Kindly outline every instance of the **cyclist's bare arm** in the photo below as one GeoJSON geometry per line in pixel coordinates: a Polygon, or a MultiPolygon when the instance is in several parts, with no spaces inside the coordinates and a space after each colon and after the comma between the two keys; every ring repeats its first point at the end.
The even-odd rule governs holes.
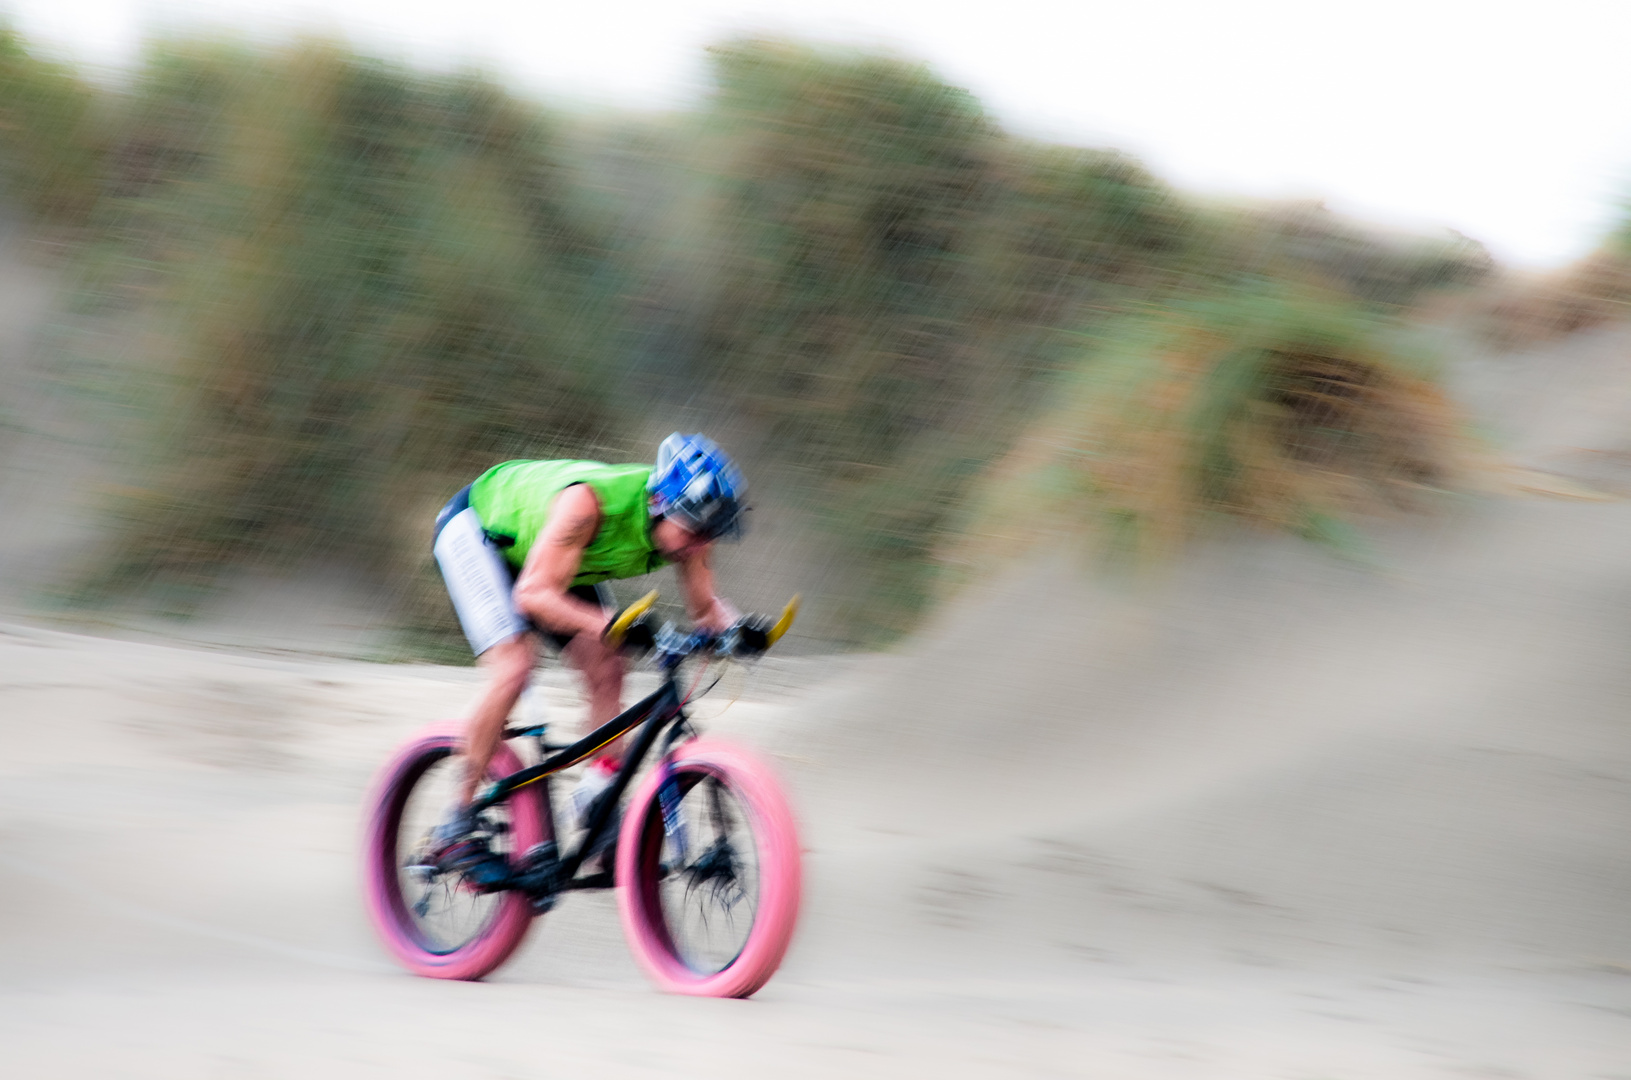
{"type": "Polygon", "coordinates": [[[729,601],[717,596],[714,577],[709,560],[712,545],[708,544],[686,557],[676,561],[676,570],[690,617],[699,629],[722,633],[740,619],[740,614],[729,601]]]}
{"type": "Polygon", "coordinates": [[[561,491],[551,506],[546,524],[531,549],[514,587],[513,598],[518,609],[538,624],[562,635],[581,633],[599,636],[609,620],[600,607],[571,596],[568,591],[581,563],[583,554],[598,532],[601,518],[598,499],[587,484],[575,484],[561,491]]]}

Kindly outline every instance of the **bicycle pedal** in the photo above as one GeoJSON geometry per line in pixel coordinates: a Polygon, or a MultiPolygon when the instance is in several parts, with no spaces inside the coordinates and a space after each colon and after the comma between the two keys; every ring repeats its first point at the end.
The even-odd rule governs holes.
{"type": "Polygon", "coordinates": [[[558,891],[561,865],[554,842],[547,841],[531,848],[520,862],[520,867],[512,876],[511,887],[529,894],[535,914],[548,910],[548,906],[538,906],[543,903],[552,906],[554,895],[558,891]]]}

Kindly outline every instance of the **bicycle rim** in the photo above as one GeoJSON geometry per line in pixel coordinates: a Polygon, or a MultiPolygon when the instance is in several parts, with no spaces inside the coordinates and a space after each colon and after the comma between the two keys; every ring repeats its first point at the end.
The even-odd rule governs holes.
{"type": "MultiPolygon", "coordinates": [[[[476,980],[496,968],[520,945],[533,917],[526,897],[514,891],[486,894],[469,886],[462,875],[434,872],[426,856],[428,834],[451,807],[462,762],[453,756],[463,727],[457,723],[430,724],[404,743],[375,777],[365,833],[363,886],[369,914],[382,943],[409,971],[432,978],[476,980]]],[[[491,848],[504,855],[541,842],[545,827],[538,802],[517,796],[491,811],[491,848]]],[[[507,746],[497,748],[488,775],[495,778],[520,769],[520,763],[507,746]]]]}

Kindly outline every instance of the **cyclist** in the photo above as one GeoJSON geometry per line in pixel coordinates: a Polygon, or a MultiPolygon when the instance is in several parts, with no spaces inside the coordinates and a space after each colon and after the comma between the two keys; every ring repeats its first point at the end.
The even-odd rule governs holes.
{"type": "MultiPolygon", "coordinates": [[[[433,551],[463,629],[490,678],[469,719],[465,737],[465,770],[457,807],[432,837],[438,861],[446,868],[498,875],[502,869],[488,851],[469,807],[511,710],[528,683],[542,637],[548,637],[583,677],[588,697],[590,731],[620,713],[624,660],[603,638],[615,615],[605,581],[642,575],[674,563],[690,617],[699,628],[723,633],[741,616],[717,591],[708,557],[714,540],[739,535],[746,485],[739,470],[716,444],[702,435],[674,433],[661,441],[655,465],[611,464],[583,460],[509,461],[490,469],[455,496],[438,514],[433,551]]],[[[583,814],[587,795],[605,787],[618,764],[618,748],[601,748],[574,798],[583,814]]]]}

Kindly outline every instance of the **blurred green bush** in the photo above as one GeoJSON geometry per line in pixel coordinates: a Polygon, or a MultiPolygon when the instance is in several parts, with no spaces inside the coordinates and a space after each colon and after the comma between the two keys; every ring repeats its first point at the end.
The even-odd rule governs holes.
{"type": "Polygon", "coordinates": [[[607,374],[618,321],[616,275],[593,217],[577,208],[548,119],[480,78],[428,79],[316,43],[269,56],[225,47],[165,46],[151,54],[129,102],[98,227],[119,244],[94,286],[105,303],[135,291],[162,329],[149,348],[176,388],[150,483],[123,500],[121,540],[94,585],[99,591],[126,589],[156,579],[208,585],[225,567],[258,561],[342,560],[388,574],[423,563],[424,521],[437,500],[498,458],[579,450],[607,423],[607,374]]]}
{"type": "Polygon", "coordinates": [[[1205,300],[1173,302],[1122,318],[1085,342],[1080,364],[1049,405],[982,481],[949,559],[966,576],[1049,543],[1136,567],[1166,560],[1222,518],[1297,534],[1360,557],[1363,552],[1357,521],[1424,506],[1434,493],[1451,488],[1471,460],[1456,413],[1439,388],[1433,354],[1391,321],[1357,307],[1346,297],[1299,288],[1274,287],[1205,300]]]}

